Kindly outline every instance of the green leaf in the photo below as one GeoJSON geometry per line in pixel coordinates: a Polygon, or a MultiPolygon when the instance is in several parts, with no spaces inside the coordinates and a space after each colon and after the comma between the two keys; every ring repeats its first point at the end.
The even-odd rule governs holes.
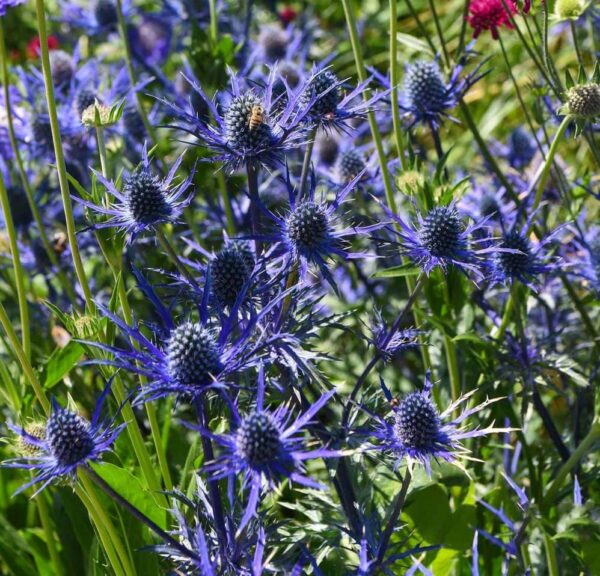
{"type": "Polygon", "coordinates": [[[165,510],[161,508],[152,492],[145,488],[137,478],[126,470],[110,463],[105,463],[101,464],[92,464],[94,471],[114,489],[119,494],[164,530],[167,527],[165,510]]]}
{"type": "Polygon", "coordinates": [[[421,271],[419,267],[414,266],[410,265],[399,265],[401,266],[392,267],[375,272],[372,276],[374,278],[390,278],[412,276],[418,275],[421,271]]]}
{"type": "Polygon", "coordinates": [[[65,347],[56,349],[50,357],[46,365],[45,373],[44,388],[48,389],[51,388],[60,382],[64,376],[68,374],[73,367],[76,366],[84,351],[82,346],[78,343],[74,341],[70,341],[65,347]]]}
{"type": "Polygon", "coordinates": [[[433,55],[431,49],[431,48],[427,42],[421,39],[408,34],[402,33],[397,33],[397,37],[398,43],[408,48],[412,51],[419,54],[428,54],[433,55]]]}

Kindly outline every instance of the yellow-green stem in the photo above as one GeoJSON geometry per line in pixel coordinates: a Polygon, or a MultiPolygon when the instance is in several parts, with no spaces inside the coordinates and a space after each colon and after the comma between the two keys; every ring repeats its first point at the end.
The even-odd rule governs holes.
{"type": "Polygon", "coordinates": [[[404,146],[401,129],[402,128],[398,103],[398,90],[399,76],[397,26],[398,21],[397,8],[397,0],[390,0],[389,4],[390,14],[390,51],[389,56],[390,64],[391,102],[393,126],[398,156],[402,170],[406,170],[406,161],[404,151],[404,146]]]}
{"type": "Polygon", "coordinates": [[[26,358],[30,359],[31,353],[29,315],[25,282],[26,277],[23,271],[18,243],[17,233],[15,228],[7,192],[2,175],[0,171],[0,202],[3,211],[5,228],[8,236],[11,254],[17,294],[21,327],[22,345],[26,358]]]}
{"type": "Polygon", "coordinates": [[[51,129],[60,189],[66,223],[68,240],[77,277],[85,297],[86,304],[91,314],[95,314],[96,309],[84,269],[77,242],[75,225],[63,150],[54,94],[54,90],[50,65],[46,24],[44,0],[35,0],[39,38],[46,98],[51,129]]]}

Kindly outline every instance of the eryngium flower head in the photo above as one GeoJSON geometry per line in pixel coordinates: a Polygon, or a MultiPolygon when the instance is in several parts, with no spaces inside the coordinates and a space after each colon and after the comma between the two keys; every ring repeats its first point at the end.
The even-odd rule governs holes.
{"type": "Polygon", "coordinates": [[[354,119],[360,119],[365,118],[367,113],[372,110],[375,104],[390,91],[378,93],[366,100],[362,97],[371,80],[371,77],[359,84],[347,94],[342,91],[346,81],[340,81],[333,72],[326,68],[315,66],[310,77],[301,89],[300,108],[304,110],[310,122],[327,130],[332,129],[347,132],[352,128],[349,122],[354,119]]]}
{"type": "Polygon", "coordinates": [[[587,83],[589,84],[578,85],[571,88],[567,91],[567,95],[566,112],[581,119],[589,119],[600,115],[600,84],[594,83],[587,83]]]}
{"type": "Polygon", "coordinates": [[[212,374],[217,374],[221,369],[221,363],[219,349],[214,334],[197,323],[185,322],[172,330],[166,350],[168,369],[169,374],[176,383],[184,387],[197,388],[205,384],[212,374]]]}
{"type": "Polygon", "coordinates": [[[383,206],[384,210],[400,227],[393,232],[400,238],[400,250],[418,265],[427,275],[438,266],[445,272],[448,267],[452,266],[467,274],[472,273],[476,280],[483,278],[484,257],[497,252],[498,248],[489,245],[492,239],[485,237],[474,238],[472,233],[486,229],[489,217],[467,225],[452,201],[451,205],[434,207],[424,217],[417,211],[417,225],[408,224],[400,217],[392,213],[383,206]],[[480,249],[480,244],[488,245],[480,249]]]}
{"type": "Polygon", "coordinates": [[[210,284],[212,293],[221,307],[231,307],[235,305],[239,297],[246,297],[254,267],[254,256],[249,248],[240,243],[231,242],[215,255],[209,264],[210,284]]]}
{"type": "Polygon", "coordinates": [[[164,179],[152,174],[146,147],[144,147],[142,162],[126,179],[122,191],[118,190],[113,182],[107,180],[100,174],[94,171],[94,174],[116,201],[106,206],[78,198],[75,199],[96,214],[110,216],[107,220],[93,223],[93,228],[117,228],[128,234],[128,241],[133,241],[138,234],[159,224],[176,221],[193,198],[193,192],[182,198],[190,187],[194,174],[193,169],[182,183],[174,185],[175,175],[183,159],[183,155],[179,157],[164,179]]]}
{"type": "Polygon", "coordinates": [[[100,420],[101,411],[110,387],[110,381],[97,401],[91,423],[78,414],[66,408],[62,408],[54,399],[52,403],[52,411],[45,425],[34,430],[27,426],[25,428],[9,425],[10,429],[20,436],[20,444],[29,447],[30,455],[3,462],[2,467],[21,468],[37,472],[34,478],[19,488],[17,494],[33,485],[41,483],[36,494],[57,478],[65,477],[75,479],[77,469],[90,462],[99,460],[104,452],[110,448],[126,424],[113,425],[116,415],[110,419],[100,420]]]}
{"type": "Polygon", "coordinates": [[[300,262],[300,277],[305,278],[309,264],[316,265],[330,285],[336,290],[336,285],[327,265],[327,259],[336,256],[346,259],[359,258],[365,254],[348,252],[346,248],[345,239],[352,235],[367,234],[384,226],[382,223],[369,226],[353,226],[340,229],[336,224],[338,217],[336,212],[364,174],[362,171],[342,189],[336,192],[336,197],[330,202],[320,201],[315,198],[316,181],[313,174],[308,192],[304,198],[298,198],[289,180],[287,184],[288,188],[290,208],[284,215],[280,216],[271,212],[267,213],[276,225],[276,230],[262,238],[277,244],[273,255],[282,257],[286,268],[296,262],[300,262]]]}
{"type": "Polygon", "coordinates": [[[198,139],[198,145],[204,146],[216,153],[212,160],[223,162],[231,172],[243,165],[263,165],[268,168],[282,167],[285,152],[300,145],[305,140],[305,126],[303,122],[308,111],[298,108],[299,90],[293,90],[286,84],[284,93],[276,94],[275,85],[282,80],[278,77],[276,70],[272,69],[268,76],[264,87],[247,88],[241,79],[234,75],[231,79],[231,94],[218,94],[219,105],[205,94],[201,87],[191,78],[186,77],[193,90],[208,109],[210,115],[199,115],[194,113],[187,107],[161,99],[172,111],[178,124],[173,126],[193,135],[198,139]],[[210,117],[214,118],[214,123],[210,122],[210,117]]]}
{"type": "Polygon", "coordinates": [[[112,0],[97,0],[94,7],[94,15],[99,26],[108,29],[116,28],[118,21],[117,11],[115,2],[112,0]]]}
{"type": "Polygon", "coordinates": [[[336,166],[336,172],[341,183],[347,184],[353,180],[360,174],[364,174],[367,168],[367,163],[365,157],[358,151],[354,149],[349,149],[339,154],[336,166]]]}
{"type": "Polygon", "coordinates": [[[53,82],[56,87],[63,87],[69,84],[74,76],[75,70],[73,59],[70,54],[69,54],[63,50],[54,50],[49,53],[52,78],[53,82]]]}
{"type": "Polygon", "coordinates": [[[222,449],[215,461],[207,464],[204,468],[215,479],[241,476],[244,488],[251,489],[246,509],[237,532],[242,530],[255,514],[260,496],[264,488],[273,488],[284,478],[312,488],[324,488],[305,474],[304,462],[309,459],[333,457],[339,456],[339,452],[325,449],[306,450],[303,430],[312,420],[316,414],[334,394],[334,390],[323,395],[301,415],[295,419],[288,405],[282,405],[272,411],[264,407],[265,386],[264,373],[261,366],[258,376],[257,398],[256,407],[247,416],[240,416],[235,406],[232,407],[236,423],[235,428],[226,434],[217,435],[203,429],[199,429],[200,433],[211,437],[222,449]]]}
{"type": "MultiPolygon", "coordinates": [[[[448,112],[455,108],[468,89],[484,75],[479,73],[482,63],[476,66],[474,70],[463,76],[462,72],[466,63],[467,54],[452,70],[448,82],[444,77],[437,60],[420,60],[407,66],[402,94],[400,94],[399,107],[411,117],[411,125],[418,123],[434,129],[440,128],[444,118],[455,120],[448,112]]],[[[380,78],[388,86],[389,80],[380,78]]]]}
{"type": "Polygon", "coordinates": [[[382,388],[387,399],[393,405],[391,417],[384,418],[372,414],[378,423],[373,435],[380,443],[372,449],[391,453],[396,460],[397,467],[406,456],[410,467],[415,463],[423,464],[431,475],[431,460],[442,459],[459,465],[458,460],[467,457],[470,452],[462,445],[462,440],[510,430],[505,428],[495,428],[493,424],[486,428],[479,428],[479,422],[475,429],[471,430],[464,425],[466,418],[478,413],[501,398],[487,399],[481,404],[475,407],[463,409],[459,416],[452,416],[474,394],[475,390],[460,397],[444,411],[440,413],[432,398],[432,385],[429,372],[427,372],[423,390],[408,394],[399,402],[392,402],[393,398],[389,390],[382,381],[382,388]]]}
{"type": "Polygon", "coordinates": [[[286,56],[289,43],[291,39],[288,33],[284,30],[275,26],[263,26],[259,35],[258,42],[267,61],[272,63],[282,59],[286,56]]]}
{"type": "Polygon", "coordinates": [[[560,226],[551,233],[534,243],[527,235],[528,224],[522,231],[515,226],[510,230],[506,231],[502,237],[500,246],[501,250],[494,256],[492,281],[500,283],[510,283],[518,281],[533,289],[540,281],[540,276],[554,272],[564,266],[558,259],[550,256],[545,248],[563,231],[564,226],[560,226]]]}

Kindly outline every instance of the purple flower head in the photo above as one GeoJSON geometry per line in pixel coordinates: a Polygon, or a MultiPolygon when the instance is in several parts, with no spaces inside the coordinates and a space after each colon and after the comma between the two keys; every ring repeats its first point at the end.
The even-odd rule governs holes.
{"type": "Polygon", "coordinates": [[[128,235],[128,241],[132,242],[136,236],[145,231],[153,229],[157,225],[169,222],[176,222],[193,198],[193,192],[188,192],[193,180],[194,170],[189,174],[187,178],[178,184],[174,184],[175,176],[183,159],[183,154],[178,158],[164,179],[153,174],[146,147],[144,147],[142,162],[134,171],[125,178],[123,188],[120,192],[114,183],[106,179],[94,170],[94,174],[114,199],[108,206],[79,198],[75,199],[98,216],[109,216],[107,220],[92,223],[94,228],[116,228],[128,235]]]}
{"type": "Polygon", "coordinates": [[[128,28],[128,35],[133,57],[143,64],[152,67],[158,66],[162,64],[168,56],[171,47],[173,34],[173,14],[168,10],[164,10],[158,14],[145,14],[138,24],[132,25],[128,28]]]}
{"type": "Polygon", "coordinates": [[[198,320],[186,319],[176,321],[145,278],[134,268],[138,284],[145,296],[153,305],[161,321],[161,326],[153,326],[153,338],[148,338],[139,327],[129,325],[99,303],[98,306],[102,313],[127,336],[128,346],[124,348],[107,345],[97,342],[85,342],[111,354],[113,359],[89,361],[110,365],[146,377],[148,382],[140,391],[136,399],[137,403],[154,400],[169,395],[174,395],[185,401],[194,400],[208,390],[227,387],[231,376],[257,364],[265,354],[264,334],[257,330],[257,326],[286,293],[274,299],[248,321],[241,332],[237,329],[237,310],[232,310],[230,316],[221,316],[219,326],[215,325],[207,309],[208,294],[202,299],[198,320]]]}
{"type": "Polygon", "coordinates": [[[213,119],[212,123],[207,115],[192,113],[189,106],[184,106],[161,99],[172,111],[177,123],[174,127],[182,130],[196,137],[200,146],[204,146],[216,154],[210,160],[224,163],[227,168],[232,171],[244,165],[263,165],[268,168],[282,166],[285,152],[299,146],[305,140],[305,129],[303,121],[307,112],[298,108],[299,90],[293,90],[286,84],[287,103],[279,110],[277,105],[283,99],[283,94],[276,95],[274,91],[275,83],[281,79],[273,68],[264,86],[254,86],[247,88],[243,80],[235,74],[231,74],[231,87],[230,94],[220,94],[218,105],[206,95],[200,85],[190,78],[187,79],[199,99],[206,107],[213,119]]]}
{"type": "Polygon", "coordinates": [[[329,284],[336,290],[336,283],[329,269],[328,260],[336,256],[345,260],[363,258],[365,253],[349,252],[346,240],[353,236],[367,235],[383,227],[383,222],[367,226],[344,226],[337,223],[341,220],[338,213],[341,205],[365,173],[361,172],[351,181],[342,188],[336,191],[335,197],[330,202],[316,197],[316,180],[313,173],[307,195],[303,197],[297,195],[288,178],[289,209],[281,216],[269,211],[266,213],[276,226],[274,232],[260,237],[266,241],[276,244],[274,255],[281,258],[285,271],[293,264],[299,263],[300,278],[305,279],[310,265],[315,265],[329,284]]]}
{"type": "Polygon", "coordinates": [[[481,231],[488,227],[490,216],[466,225],[462,216],[455,206],[455,200],[448,205],[435,206],[424,216],[417,210],[417,225],[408,223],[382,205],[385,212],[400,226],[393,231],[399,238],[400,250],[427,274],[439,266],[445,273],[449,267],[454,267],[466,274],[473,274],[475,281],[483,280],[486,259],[500,250],[492,244],[492,239],[487,236],[481,237],[481,231]]]}
{"type": "Polygon", "coordinates": [[[9,428],[20,436],[22,444],[30,455],[2,462],[3,467],[26,469],[38,474],[17,490],[17,494],[34,485],[42,483],[36,491],[36,495],[55,479],[66,477],[74,481],[78,467],[100,459],[103,453],[110,449],[126,423],[114,427],[114,422],[118,412],[111,419],[101,419],[101,412],[112,382],[110,380],[96,403],[91,422],[67,408],[62,408],[53,398],[51,413],[44,426],[33,428],[27,427],[23,428],[9,424],[9,428]]]}
{"type": "Polygon", "coordinates": [[[306,412],[295,418],[288,404],[281,405],[273,411],[264,406],[265,382],[262,366],[258,375],[256,404],[254,409],[245,415],[239,414],[235,405],[231,404],[235,423],[233,429],[228,433],[218,435],[204,429],[199,429],[200,433],[210,437],[222,448],[215,461],[206,464],[203,469],[208,472],[212,479],[231,477],[241,479],[243,488],[249,489],[248,502],[238,530],[242,530],[256,513],[259,500],[264,489],[276,487],[285,478],[304,486],[319,489],[324,487],[306,475],[304,464],[307,460],[340,456],[339,452],[323,448],[307,449],[303,429],[310,424],[315,415],[336,392],[333,390],[321,396],[306,412]]]}
{"type": "Polygon", "coordinates": [[[328,130],[335,130],[349,133],[352,129],[352,121],[358,119],[364,119],[367,113],[373,110],[374,105],[387,95],[389,91],[380,92],[365,101],[363,96],[372,78],[360,83],[345,95],[344,90],[346,80],[339,80],[335,74],[327,66],[313,66],[312,74],[301,90],[300,107],[308,111],[307,120],[313,124],[328,130]]]}
{"type": "MultiPolygon", "coordinates": [[[[466,439],[507,431],[507,428],[497,428],[492,424],[485,428],[468,429],[464,421],[471,416],[480,412],[502,398],[487,399],[479,405],[471,408],[463,409],[459,416],[453,417],[452,414],[474,394],[474,390],[460,397],[441,413],[435,405],[432,396],[432,385],[429,372],[427,372],[423,390],[411,393],[405,396],[393,407],[391,418],[385,418],[372,414],[378,424],[372,435],[380,442],[370,449],[389,453],[394,457],[397,467],[405,457],[411,467],[415,463],[422,464],[431,475],[431,460],[441,459],[455,464],[462,468],[459,463],[460,459],[469,458],[469,451],[461,442],[466,439]]],[[[387,400],[392,402],[392,396],[382,380],[382,387],[387,400]]]]}

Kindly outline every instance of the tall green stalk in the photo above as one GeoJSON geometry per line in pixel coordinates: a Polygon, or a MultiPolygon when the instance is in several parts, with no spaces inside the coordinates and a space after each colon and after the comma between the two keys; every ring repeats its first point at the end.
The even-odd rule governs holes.
{"type": "MultiPolygon", "coordinates": [[[[388,206],[393,212],[397,212],[397,205],[395,200],[393,188],[381,135],[377,123],[374,112],[370,110],[367,114],[370,127],[377,153],[388,206]]],[[[358,34],[354,12],[354,8],[351,4],[352,0],[342,0],[345,15],[356,67],[358,77],[361,82],[366,81],[367,75],[358,34]]]]}
{"type": "Polygon", "coordinates": [[[83,265],[77,242],[75,225],[65,162],[57,113],[49,56],[44,0],[35,0],[39,38],[46,98],[51,129],[60,189],[66,223],[68,240],[77,277],[85,298],[86,304],[90,313],[94,314],[96,309],[83,265]]]}
{"type": "Polygon", "coordinates": [[[17,234],[14,224],[7,192],[4,182],[3,176],[0,171],[0,202],[3,211],[5,228],[8,236],[13,266],[18,302],[20,318],[22,341],[22,345],[25,355],[29,359],[31,356],[30,330],[27,297],[25,283],[25,276],[21,262],[17,234]]]}
{"type": "Polygon", "coordinates": [[[397,8],[397,0],[390,0],[389,4],[390,16],[390,40],[389,63],[390,68],[391,100],[392,119],[397,152],[402,170],[407,170],[403,139],[401,130],[402,128],[398,103],[398,89],[399,79],[397,25],[398,21],[397,8]]]}

